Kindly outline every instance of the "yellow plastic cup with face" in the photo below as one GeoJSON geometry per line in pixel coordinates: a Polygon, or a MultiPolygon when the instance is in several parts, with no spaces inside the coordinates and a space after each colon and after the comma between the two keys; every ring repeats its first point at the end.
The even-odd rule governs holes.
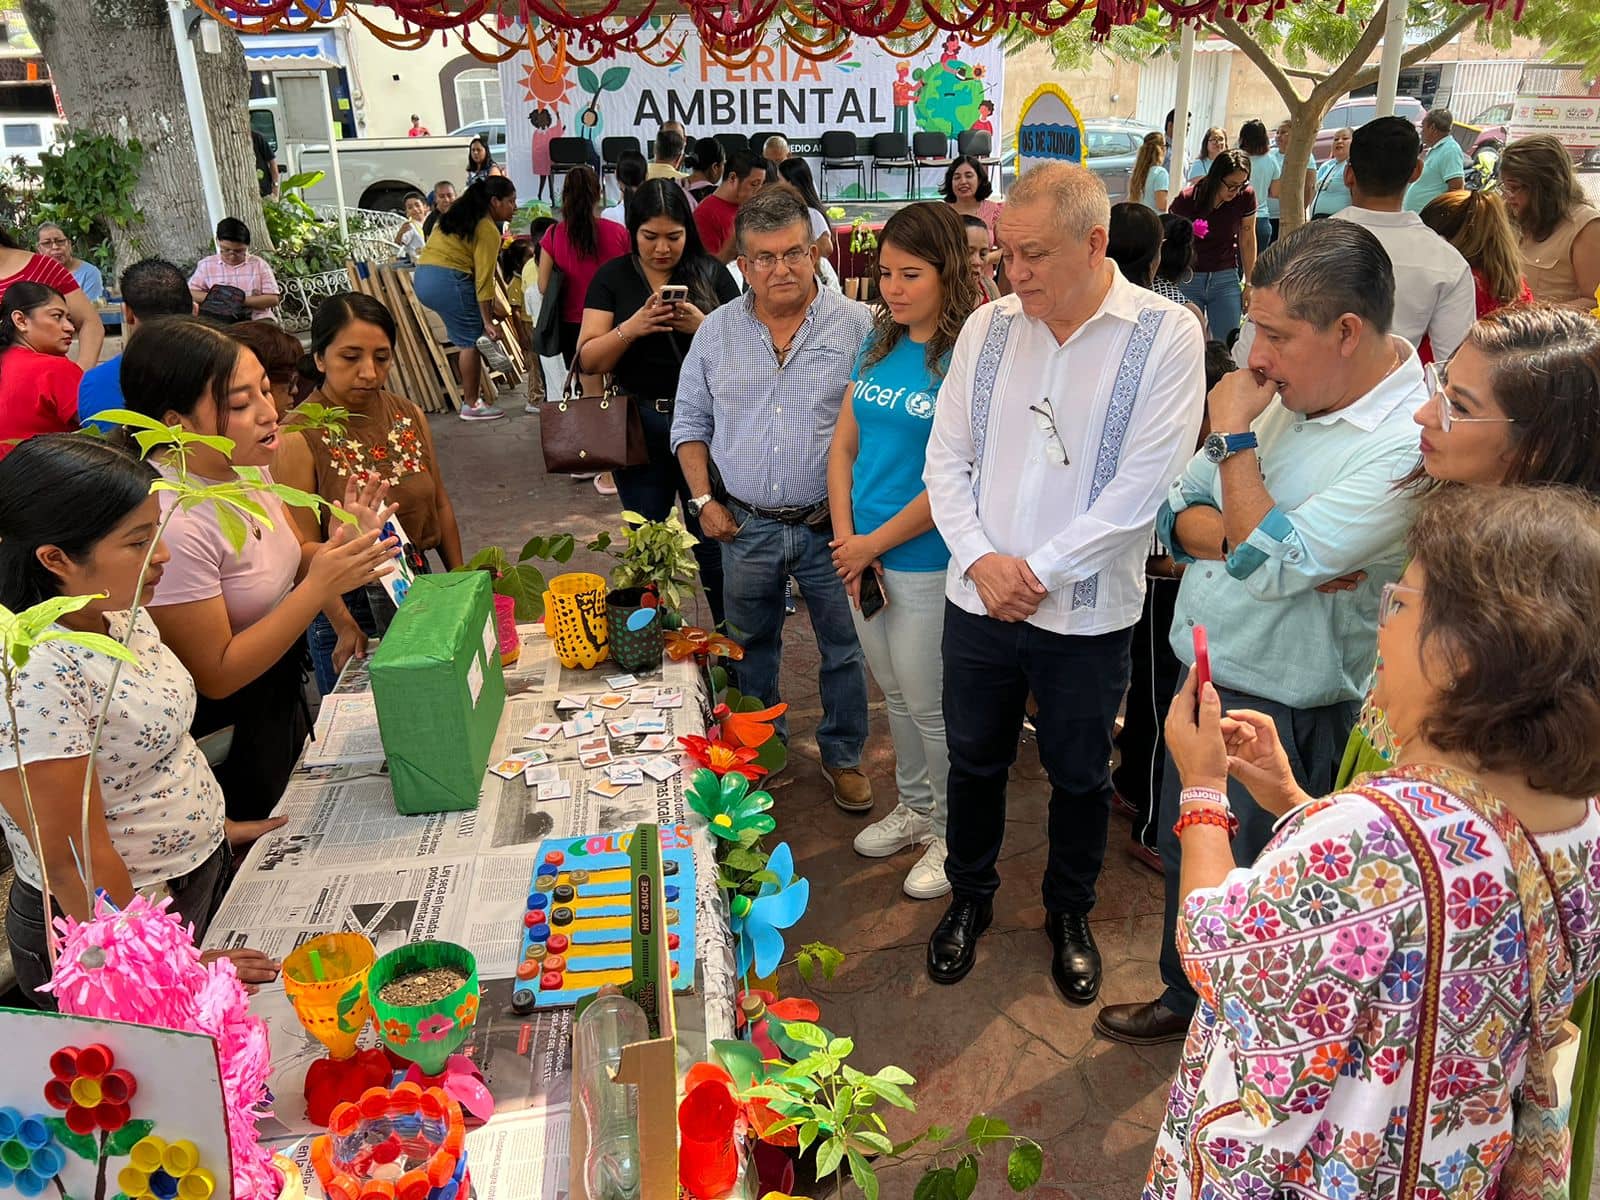
{"type": "Polygon", "coordinates": [[[169,1176],[180,1178],[197,1168],[199,1161],[198,1149],[191,1140],[179,1140],[168,1145],[162,1156],[162,1166],[169,1176]]]}
{"type": "Polygon", "coordinates": [[[161,1168],[166,1147],[165,1141],[159,1137],[147,1136],[135,1144],[129,1153],[129,1159],[132,1166],[148,1175],[161,1168]]]}

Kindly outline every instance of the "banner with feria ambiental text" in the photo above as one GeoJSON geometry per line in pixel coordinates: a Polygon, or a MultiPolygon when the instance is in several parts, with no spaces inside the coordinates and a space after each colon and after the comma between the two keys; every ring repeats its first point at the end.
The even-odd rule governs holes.
{"type": "MultiPolygon", "coordinates": [[[[663,46],[683,42],[681,51],[665,66],[653,66],[630,54],[584,66],[534,59],[525,49],[499,66],[507,127],[506,165],[524,201],[535,197],[549,161],[549,142],[560,136],[581,136],[598,144],[608,136],[633,136],[646,148],[662,121],[679,120],[693,137],[723,133],[784,134],[795,153],[810,159],[815,176],[822,133],[842,129],[863,138],[882,132],[944,131],[952,141],[967,128],[988,131],[997,152],[1001,141],[1004,56],[998,38],[981,47],[966,46],[956,34],[932,42],[924,53],[907,61],[890,55],[876,41],[856,39],[842,60],[815,63],[780,42],[761,45],[747,68],[727,69],[704,51],[693,27],[668,33],[663,46]]],[[[855,176],[833,174],[828,191],[832,197],[855,194],[855,176]]],[[[905,179],[903,172],[879,182],[902,196],[905,179]]]]}

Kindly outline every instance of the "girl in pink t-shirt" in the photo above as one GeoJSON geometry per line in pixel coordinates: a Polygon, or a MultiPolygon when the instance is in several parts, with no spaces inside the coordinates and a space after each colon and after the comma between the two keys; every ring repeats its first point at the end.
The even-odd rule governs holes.
{"type": "MultiPolygon", "coordinates": [[[[309,729],[302,693],[300,663],[306,629],[321,610],[339,625],[354,625],[340,598],[346,592],[377,580],[396,543],[377,541],[376,487],[367,496],[351,493],[348,505],[372,522],[373,533],[336,533],[327,543],[304,544],[277,497],[257,489],[247,493],[266,516],[210,503],[173,512],[164,536],[171,558],[156,586],[150,612],[166,643],[193,676],[200,696],[193,729],[199,736],[232,725],[236,732],[228,759],[216,770],[231,820],[262,822],[280,798],[309,729]],[[237,551],[226,534],[230,528],[244,540],[237,551]]],[[[260,469],[265,480],[278,447],[279,427],[269,378],[254,353],[196,318],[174,317],[141,322],[122,357],[121,379],[128,408],[197,433],[227,437],[235,443],[230,453],[199,445],[187,450],[187,474],[200,484],[239,480],[238,468],[260,469]]],[[[172,478],[173,465],[158,458],[157,468],[172,478]]],[[[162,492],[164,512],[172,508],[172,492],[162,492]]]]}

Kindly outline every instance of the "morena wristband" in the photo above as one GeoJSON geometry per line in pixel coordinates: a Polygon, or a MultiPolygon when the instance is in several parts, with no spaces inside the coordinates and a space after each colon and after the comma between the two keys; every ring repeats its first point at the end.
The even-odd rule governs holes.
{"type": "Polygon", "coordinates": [[[1218,789],[1206,787],[1184,787],[1180,793],[1180,805],[1190,803],[1202,802],[1214,804],[1231,813],[1231,804],[1226,793],[1218,789]]]}

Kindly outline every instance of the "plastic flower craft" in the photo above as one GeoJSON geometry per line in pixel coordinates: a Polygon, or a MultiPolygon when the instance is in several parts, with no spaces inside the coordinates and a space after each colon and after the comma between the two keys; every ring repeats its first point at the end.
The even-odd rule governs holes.
{"type": "Polygon", "coordinates": [[[794,876],[792,851],[786,843],[781,843],[772,851],[767,867],[782,883],[763,883],[756,898],[737,894],[733,899],[731,927],[736,939],[736,968],[740,978],[746,977],[753,967],[757,977],[771,975],[782,959],[785,941],[780,931],[792,927],[803,915],[809,903],[809,881],[794,876]]]}
{"type": "Polygon", "coordinates": [[[713,655],[737,661],[744,657],[744,648],[725,636],[700,628],[687,627],[677,630],[664,631],[664,646],[669,658],[676,663],[692,657],[703,663],[713,655]]]}
{"type": "Polygon", "coordinates": [[[780,703],[764,709],[753,711],[730,711],[726,705],[719,705],[713,715],[719,723],[723,739],[735,745],[757,749],[766,744],[775,734],[775,720],[787,711],[787,703],[780,703]]]}
{"type": "Polygon", "coordinates": [[[24,1197],[42,1195],[49,1184],[66,1166],[66,1154],[56,1142],[46,1118],[39,1114],[24,1115],[15,1108],[0,1108],[0,1191],[12,1187],[24,1197]]]}
{"type": "Polygon", "coordinates": [[[66,1125],[74,1134],[86,1135],[98,1130],[114,1133],[128,1123],[130,1117],[129,1100],[136,1090],[136,1081],[128,1071],[115,1068],[113,1051],[103,1045],[95,1044],[80,1048],[67,1045],[50,1056],[52,1077],[44,1086],[44,1098],[51,1107],[63,1112],[66,1125]]]}
{"type": "Polygon", "coordinates": [[[122,1193],[130,1200],[208,1200],[215,1190],[215,1179],[211,1172],[201,1166],[197,1147],[186,1139],[169,1143],[158,1137],[147,1136],[134,1145],[129,1153],[129,1164],[117,1174],[117,1183],[122,1193]]]}
{"type": "Polygon", "coordinates": [[[442,1013],[436,1013],[417,1022],[417,1032],[420,1040],[426,1042],[443,1040],[456,1026],[453,1018],[442,1013]]]}
{"type": "Polygon", "coordinates": [[[685,796],[691,809],[706,819],[711,836],[727,841],[737,842],[742,834],[750,829],[762,834],[771,833],[775,827],[775,819],[766,812],[773,804],[772,796],[762,791],[749,791],[750,779],[736,770],[719,777],[712,770],[702,769],[697,771],[685,796]]]}
{"type": "Polygon", "coordinates": [[[411,1028],[405,1023],[391,1018],[383,1023],[382,1032],[386,1041],[397,1046],[404,1046],[410,1039],[411,1028]]]}
{"type": "Polygon", "coordinates": [[[700,766],[708,769],[720,778],[732,773],[738,773],[753,781],[767,772],[767,768],[756,764],[757,750],[747,747],[733,745],[721,740],[712,741],[697,735],[689,735],[678,739],[690,759],[700,766]]]}

